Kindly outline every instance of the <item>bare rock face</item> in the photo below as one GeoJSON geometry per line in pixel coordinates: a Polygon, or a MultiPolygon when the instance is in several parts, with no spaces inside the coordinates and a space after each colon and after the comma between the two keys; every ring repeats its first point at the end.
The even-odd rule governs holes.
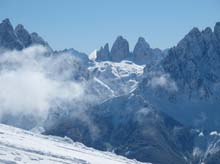
{"type": "Polygon", "coordinates": [[[50,50],[52,50],[52,49],[47,42],[36,33],[31,33],[31,34],[25,29],[23,25],[20,24],[16,26],[15,30],[11,24],[9,19],[4,19],[0,25],[0,47],[4,49],[8,49],[12,50],[13,49],[20,50],[24,48],[26,48],[32,45],[42,45],[46,47],[50,50]]]}
{"type": "Polygon", "coordinates": [[[18,38],[23,44],[24,47],[27,47],[31,45],[32,43],[32,39],[29,33],[23,26],[23,25],[20,24],[16,26],[15,31],[16,34],[18,38]]]}
{"type": "Polygon", "coordinates": [[[220,22],[217,22],[214,28],[214,33],[217,39],[220,41],[220,22]]]}
{"type": "Polygon", "coordinates": [[[159,49],[158,48],[156,49],[151,48],[149,44],[147,43],[143,37],[139,37],[139,38],[132,53],[129,50],[129,46],[128,41],[121,36],[119,36],[114,43],[109,53],[109,45],[107,44],[103,47],[99,48],[101,49],[97,51],[96,57],[96,61],[107,61],[120,62],[123,60],[129,60],[135,63],[140,65],[149,64],[155,64],[162,60],[164,56],[162,51],[159,49]]]}
{"type": "Polygon", "coordinates": [[[123,60],[129,59],[130,58],[129,45],[128,41],[121,36],[119,36],[113,44],[113,45],[110,52],[108,43],[105,44],[105,46],[100,48],[101,49],[97,51],[97,54],[96,61],[108,61],[119,62],[123,60]]]}
{"type": "Polygon", "coordinates": [[[139,38],[134,48],[133,53],[133,58],[134,62],[140,64],[144,64],[145,62],[150,60],[151,57],[152,59],[150,45],[146,42],[144,38],[140,37],[139,38]]]}
{"type": "Polygon", "coordinates": [[[141,59],[146,57],[145,56],[149,55],[150,47],[150,46],[145,40],[143,37],[139,37],[139,38],[136,44],[134,49],[133,54],[137,59],[141,59]]]}
{"type": "Polygon", "coordinates": [[[111,61],[118,62],[119,62],[125,59],[129,58],[130,54],[129,49],[129,45],[128,41],[121,36],[118,36],[111,49],[110,56],[111,61]]]}
{"type": "Polygon", "coordinates": [[[193,28],[176,46],[169,50],[167,57],[163,60],[163,66],[164,70],[170,74],[173,79],[177,82],[178,88],[184,91],[189,90],[191,95],[194,91],[202,93],[198,97],[209,97],[216,94],[215,93],[220,89],[216,87],[220,79],[220,53],[219,48],[220,42],[219,38],[220,34],[220,23],[217,23],[214,29],[214,33],[209,27],[202,31],[197,28],[193,28]]]}
{"type": "Polygon", "coordinates": [[[6,19],[1,22],[3,23],[0,23],[0,47],[6,49],[16,49],[21,50],[23,47],[22,43],[20,41],[17,37],[14,31],[13,27],[10,22],[9,19],[6,19]]]}
{"type": "Polygon", "coordinates": [[[44,39],[35,32],[34,32],[30,34],[31,38],[32,44],[37,44],[42,45],[49,48],[50,49],[51,49],[49,45],[45,40],[44,42],[44,39]]]}
{"type": "Polygon", "coordinates": [[[97,54],[96,61],[105,61],[110,60],[110,55],[108,42],[107,44],[106,42],[105,46],[100,48],[101,49],[97,51],[97,54]]]}
{"type": "Polygon", "coordinates": [[[135,63],[140,64],[151,64],[155,63],[161,59],[162,57],[162,53],[160,49],[152,49],[148,43],[147,43],[143,37],[139,37],[138,41],[137,42],[133,51],[132,59],[135,63]]]}

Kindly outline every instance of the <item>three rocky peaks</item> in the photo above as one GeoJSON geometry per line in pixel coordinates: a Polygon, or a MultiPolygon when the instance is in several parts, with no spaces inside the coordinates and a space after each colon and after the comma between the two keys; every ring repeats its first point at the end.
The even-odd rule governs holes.
{"type": "Polygon", "coordinates": [[[159,49],[152,49],[148,43],[147,43],[143,37],[139,37],[137,42],[132,53],[129,49],[129,45],[128,41],[121,36],[118,36],[111,49],[110,51],[109,46],[108,42],[107,44],[106,42],[105,46],[100,48],[101,49],[97,51],[97,56],[96,61],[108,61],[119,62],[123,60],[130,60],[138,64],[146,64],[154,59],[159,58],[161,55],[162,57],[162,51],[159,49]]]}
{"type": "Polygon", "coordinates": [[[20,50],[24,48],[28,47],[32,45],[39,44],[47,47],[50,49],[51,49],[49,45],[46,41],[44,41],[42,37],[40,37],[37,33],[33,32],[34,33],[30,33],[22,26],[24,25],[18,24],[14,29],[9,19],[7,18],[8,19],[4,19],[0,25],[0,47],[6,49],[15,49],[20,50]]]}

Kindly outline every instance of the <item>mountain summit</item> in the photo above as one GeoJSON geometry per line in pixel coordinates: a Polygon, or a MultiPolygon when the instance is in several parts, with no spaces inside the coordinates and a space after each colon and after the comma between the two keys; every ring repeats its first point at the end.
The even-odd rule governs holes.
{"type": "Polygon", "coordinates": [[[12,49],[16,49],[20,50],[24,47],[23,46],[21,42],[18,38],[14,30],[12,25],[11,24],[9,19],[6,19],[1,22],[3,23],[0,23],[0,46],[1,48],[12,49]]]}
{"type": "Polygon", "coordinates": [[[163,60],[162,64],[165,71],[170,74],[171,77],[177,82],[178,88],[184,92],[188,92],[186,91],[190,89],[191,95],[195,92],[201,92],[196,95],[202,98],[205,98],[212,96],[219,98],[219,94],[217,94],[220,90],[216,87],[220,80],[220,42],[219,38],[220,34],[220,23],[216,23],[215,27],[213,32],[209,27],[202,31],[197,28],[193,28],[177,45],[169,50],[167,57],[163,60]]]}
{"type": "Polygon", "coordinates": [[[129,56],[129,45],[128,41],[121,36],[118,36],[111,49],[110,56],[111,54],[111,60],[117,62],[122,61],[120,60],[127,59],[129,56]]]}
{"type": "Polygon", "coordinates": [[[24,48],[26,48],[32,45],[39,44],[45,46],[50,50],[52,50],[48,43],[36,33],[31,33],[31,34],[25,29],[23,25],[20,24],[15,27],[17,28],[14,29],[9,19],[8,18],[4,20],[0,24],[0,48],[13,50],[12,49],[20,50],[24,48]]]}
{"type": "Polygon", "coordinates": [[[109,51],[109,45],[107,44],[103,47],[99,48],[101,49],[97,51],[96,57],[96,61],[107,61],[120,62],[123,60],[129,60],[134,62],[134,63],[143,65],[144,64],[148,64],[153,62],[157,62],[164,57],[161,50],[159,49],[152,49],[148,43],[147,43],[143,37],[139,37],[139,38],[132,53],[129,49],[129,45],[128,41],[121,36],[118,36],[111,49],[111,51],[109,51]]]}

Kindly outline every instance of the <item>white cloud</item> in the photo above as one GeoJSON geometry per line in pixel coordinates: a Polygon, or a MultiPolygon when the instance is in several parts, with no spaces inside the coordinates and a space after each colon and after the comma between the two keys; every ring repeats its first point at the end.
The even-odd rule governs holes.
{"type": "Polygon", "coordinates": [[[35,46],[19,51],[8,51],[0,55],[0,115],[4,115],[5,113],[14,115],[19,114],[30,114],[35,117],[39,117],[41,120],[46,118],[48,111],[56,100],[59,101],[65,101],[70,102],[76,99],[81,99],[84,95],[84,82],[80,83],[75,81],[71,79],[73,74],[75,70],[76,62],[75,58],[67,54],[63,54],[56,57],[46,57],[45,54],[47,51],[47,49],[41,46],[35,46]]]}
{"type": "Polygon", "coordinates": [[[168,74],[156,74],[158,75],[153,75],[150,79],[148,83],[152,88],[156,88],[160,87],[165,89],[169,91],[177,91],[178,89],[176,85],[175,81],[172,80],[168,74]]]}

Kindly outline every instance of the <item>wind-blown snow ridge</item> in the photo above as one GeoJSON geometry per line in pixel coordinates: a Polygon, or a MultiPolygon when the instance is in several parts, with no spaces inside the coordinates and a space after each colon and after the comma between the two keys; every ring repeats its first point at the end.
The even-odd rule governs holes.
{"type": "Polygon", "coordinates": [[[31,132],[12,127],[0,124],[0,163],[7,164],[22,164],[26,163],[31,164],[39,163],[52,164],[104,164],[102,163],[109,164],[137,164],[141,163],[135,160],[130,160],[124,157],[118,156],[108,152],[103,152],[87,147],[80,143],[74,142],[70,139],[51,136],[46,136],[38,134],[35,134],[31,132]]]}

